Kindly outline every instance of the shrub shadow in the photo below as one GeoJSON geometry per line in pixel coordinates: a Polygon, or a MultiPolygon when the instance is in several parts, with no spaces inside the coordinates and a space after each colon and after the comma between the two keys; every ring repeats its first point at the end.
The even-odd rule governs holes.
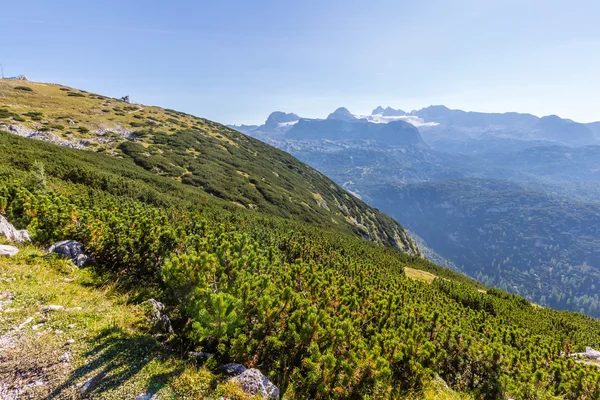
{"type": "MultiPolygon", "coordinates": [[[[165,356],[163,352],[164,348],[155,338],[150,335],[138,334],[132,335],[117,327],[111,327],[104,330],[91,341],[97,344],[89,351],[82,355],[89,362],[71,372],[66,380],[48,395],[48,399],[60,398],[64,391],[74,386],[78,386],[76,390],[84,397],[91,397],[120,386],[140,372],[148,363],[157,358],[165,356]],[[85,376],[89,376],[82,385],[77,385],[85,376]]],[[[181,373],[180,369],[176,368],[171,371],[151,376],[146,392],[148,394],[155,393],[171,379],[181,373]]]]}

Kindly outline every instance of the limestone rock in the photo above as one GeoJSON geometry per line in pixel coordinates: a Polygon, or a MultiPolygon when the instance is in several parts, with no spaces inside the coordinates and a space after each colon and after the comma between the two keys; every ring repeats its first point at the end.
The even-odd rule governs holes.
{"type": "Polygon", "coordinates": [[[73,240],[65,240],[56,243],[49,247],[47,251],[61,255],[69,259],[78,267],[82,267],[90,261],[91,257],[85,252],[83,248],[83,244],[77,241],[73,240]]]}
{"type": "Polygon", "coordinates": [[[241,364],[231,363],[227,364],[225,364],[220,366],[217,370],[220,372],[232,377],[235,376],[239,375],[243,373],[247,370],[247,368],[241,364]]]}
{"type": "Polygon", "coordinates": [[[44,312],[51,312],[62,311],[64,308],[64,306],[58,305],[49,305],[42,308],[43,313],[44,312]]]}
{"type": "Polygon", "coordinates": [[[145,394],[143,394],[136,397],[135,400],[157,400],[158,398],[157,394],[149,393],[145,394]]]}
{"type": "Polygon", "coordinates": [[[600,351],[594,349],[590,347],[587,347],[586,349],[585,356],[591,359],[593,359],[600,360],[600,351]]]}
{"type": "Polygon", "coordinates": [[[0,245],[0,256],[9,257],[16,255],[19,251],[20,250],[16,247],[8,245],[0,245]]]}
{"type": "Polygon", "coordinates": [[[26,241],[30,241],[29,231],[25,230],[18,230],[14,228],[14,226],[7,221],[6,218],[0,215],[0,234],[9,240],[20,243],[26,241]]]}
{"type": "Polygon", "coordinates": [[[239,375],[233,377],[229,380],[232,382],[238,383],[244,392],[253,395],[259,395],[266,399],[279,399],[280,394],[278,388],[265,376],[257,369],[251,368],[253,369],[248,369],[239,375]]]}
{"type": "Polygon", "coordinates": [[[166,313],[164,304],[161,303],[154,299],[150,299],[142,303],[141,305],[151,322],[152,326],[152,333],[173,333],[173,329],[171,325],[170,319],[166,313]]]}

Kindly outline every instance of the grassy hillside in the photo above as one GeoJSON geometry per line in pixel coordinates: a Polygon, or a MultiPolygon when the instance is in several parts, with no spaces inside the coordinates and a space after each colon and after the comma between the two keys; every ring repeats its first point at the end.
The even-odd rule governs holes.
{"type": "MultiPolygon", "coordinates": [[[[46,386],[29,387],[33,398],[47,398],[48,393],[62,393],[75,398],[88,396],[71,387],[106,369],[108,378],[95,381],[92,397],[125,398],[147,392],[169,397],[209,398],[219,396],[242,399],[234,387],[224,387],[214,372],[216,366],[232,361],[260,369],[279,388],[285,399],[386,399],[409,398],[546,399],[597,399],[600,395],[600,369],[566,356],[590,346],[600,347],[600,321],[583,315],[542,308],[501,290],[484,287],[461,275],[430,263],[422,258],[364,240],[342,224],[321,224],[287,216],[275,203],[273,214],[247,209],[166,174],[150,171],[130,157],[70,149],[0,131],[0,212],[19,228],[29,229],[35,242],[16,257],[0,262],[0,291],[9,292],[17,318],[1,311],[0,335],[6,335],[46,304],[82,307],[82,314],[58,314],[45,323],[51,331],[41,337],[27,324],[15,353],[0,351],[0,390],[23,380],[23,376],[46,377],[46,386]],[[42,254],[39,248],[68,237],[82,242],[94,261],[88,269],[77,270],[42,254]],[[166,303],[175,331],[163,345],[160,337],[150,335],[138,304],[151,297],[166,303]],[[203,365],[193,366],[185,360],[187,352],[201,350],[213,354],[203,365]],[[75,338],[69,365],[56,366],[67,349],[63,335],[75,338]],[[18,360],[33,347],[48,350],[19,364],[18,360]]],[[[206,150],[205,156],[212,164],[216,156],[206,150]]]]}
{"type": "Polygon", "coordinates": [[[150,322],[140,306],[131,303],[134,294],[116,290],[115,282],[107,281],[90,270],[77,270],[68,260],[46,256],[42,249],[30,245],[21,247],[20,254],[11,259],[0,258],[0,342],[0,399],[24,398],[31,399],[60,398],[132,399],[147,393],[155,393],[164,398],[187,398],[218,399],[222,397],[251,400],[251,396],[244,396],[240,390],[224,382],[220,377],[167,349],[170,344],[160,343],[150,332],[150,322]],[[46,313],[40,312],[46,305],[56,305],[64,308],[55,312],[46,313]]]}
{"type": "Polygon", "coordinates": [[[397,247],[407,252],[418,254],[418,248],[403,228],[395,221],[352,196],[317,171],[307,166],[288,154],[214,122],[171,110],[134,104],[58,85],[19,81],[0,80],[0,130],[65,146],[105,153],[130,161],[155,174],[201,189],[203,193],[225,200],[238,207],[255,210],[270,215],[276,215],[331,226],[337,225],[380,244],[397,247]]]}

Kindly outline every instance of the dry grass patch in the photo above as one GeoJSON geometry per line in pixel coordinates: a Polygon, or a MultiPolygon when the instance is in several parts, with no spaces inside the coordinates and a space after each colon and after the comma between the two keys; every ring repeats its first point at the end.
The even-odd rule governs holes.
{"type": "Polygon", "coordinates": [[[425,271],[414,269],[409,267],[405,267],[404,270],[406,276],[412,279],[421,280],[422,280],[428,283],[431,283],[437,276],[431,273],[425,271]]]}

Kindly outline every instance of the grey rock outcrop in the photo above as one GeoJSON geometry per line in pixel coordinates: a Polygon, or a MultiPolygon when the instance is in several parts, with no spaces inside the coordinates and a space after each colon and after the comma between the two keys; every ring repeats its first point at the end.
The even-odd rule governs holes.
{"type": "Polygon", "coordinates": [[[246,370],[242,373],[230,379],[231,382],[238,383],[244,392],[254,395],[259,395],[266,399],[279,399],[280,395],[279,390],[272,382],[257,369],[252,368],[246,370]]]}
{"type": "Polygon", "coordinates": [[[579,357],[584,358],[590,360],[596,360],[600,361],[600,351],[596,350],[591,347],[586,347],[586,351],[581,353],[574,353],[568,354],[572,357],[579,357]]]}
{"type": "Polygon", "coordinates": [[[600,351],[594,349],[590,347],[586,347],[586,352],[584,353],[586,357],[591,359],[600,360],[600,351]]]}
{"type": "Polygon", "coordinates": [[[49,247],[47,251],[52,253],[56,253],[69,259],[78,267],[82,267],[88,263],[92,258],[84,251],[83,244],[77,241],[73,240],[65,240],[56,243],[49,247]]]}
{"type": "Polygon", "coordinates": [[[19,136],[33,139],[40,140],[61,146],[70,148],[85,149],[87,145],[85,140],[74,139],[67,139],[48,131],[44,131],[37,129],[32,129],[19,125],[12,125],[8,126],[4,125],[0,125],[0,129],[19,136]]]}
{"type": "Polygon", "coordinates": [[[217,370],[218,371],[224,374],[232,377],[235,376],[239,375],[246,371],[247,369],[244,365],[240,364],[232,363],[228,363],[230,364],[225,364],[218,367],[217,370]]]}
{"type": "Polygon", "coordinates": [[[6,218],[0,215],[0,234],[9,240],[15,242],[22,243],[20,242],[30,241],[29,231],[25,230],[18,230],[11,224],[6,219],[6,218]]]}
{"type": "Polygon", "coordinates": [[[154,299],[150,299],[140,304],[146,314],[150,320],[152,325],[152,332],[158,334],[166,333],[170,334],[173,333],[173,329],[164,304],[154,299]]]}
{"type": "Polygon", "coordinates": [[[15,255],[19,252],[19,249],[16,247],[8,245],[0,245],[0,257],[11,257],[15,255]]]}

